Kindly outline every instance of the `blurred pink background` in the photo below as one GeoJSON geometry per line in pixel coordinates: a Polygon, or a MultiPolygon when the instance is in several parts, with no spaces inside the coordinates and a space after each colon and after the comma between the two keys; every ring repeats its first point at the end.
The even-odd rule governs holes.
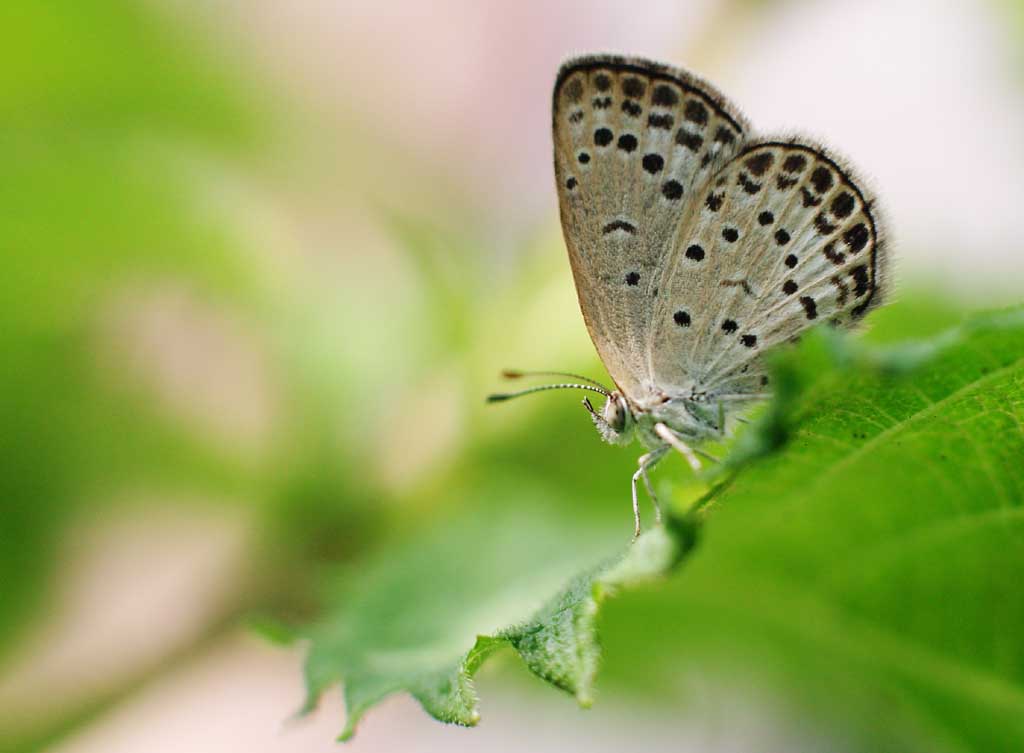
{"type": "MultiPolygon", "coordinates": [[[[658,58],[696,70],[733,96],[761,132],[798,131],[816,136],[848,156],[873,179],[892,223],[899,277],[934,282],[951,296],[987,294],[990,303],[1018,298],[1024,268],[1017,214],[1024,191],[1024,108],[1018,39],[999,2],[884,0],[816,2],[471,2],[398,3],[385,1],[147,0],[156,10],[206,40],[280,94],[277,113],[288,125],[285,145],[258,179],[215,163],[184,164],[199,175],[204,211],[228,214],[258,252],[258,263],[299,288],[339,318],[392,300],[399,313],[416,290],[387,236],[369,220],[371,207],[409,207],[459,228],[497,259],[496,274],[514,265],[517,250],[539,238],[559,245],[549,135],[550,87],[562,59],[584,51],[617,51],[658,58]],[[383,294],[365,282],[386,274],[393,283],[383,294]]],[[[114,693],[113,702],[47,751],[76,753],[335,750],[341,704],[334,694],[310,720],[288,721],[301,699],[299,652],[268,646],[241,627],[196,650],[195,641],[237,609],[250,572],[254,539],[245,506],[159,501],[143,515],[128,511],[84,525],[71,538],[47,624],[0,673],[0,703],[5,725],[54,714],[94,694],[114,693]]],[[[685,750],[820,749],[816,731],[775,711],[770,700],[713,687],[687,717],[685,733],[608,699],[584,715],[567,698],[511,692],[489,681],[490,668],[481,677],[485,722],[473,731],[442,727],[398,697],[371,714],[348,750],[685,750]]],[[[109,318],[117,367],[149,383],[168,405],[225,438],[245,463],[258,463],[275,425],[280,396],[244,326],[207,309],[172,287],[113,304],[109,318]]],[[[361,416],[356,398],[351,424],[370,425],[366,456],[390,461],[367,464],[365,472],[397,486],[434,468],[460,442],[459,383],[442,369],[424,376],[435,399],[411,416],[361,416]],[[389,444],[397,421],[428,421],[438,428],[429,443],[389,444]]],[[[358,369],[367,385],[403,385],[418,368],[415,345],[381,354],[374,323],[346,335],[351,352],[337,378],[358,369]]],[[[568,322],[530,360],[544,363],[544,350],[589,353],[567,272],[544,303],[568,322]]],[[[337,335],[326,330],[309,335],[315,344],[337,335]]]]}

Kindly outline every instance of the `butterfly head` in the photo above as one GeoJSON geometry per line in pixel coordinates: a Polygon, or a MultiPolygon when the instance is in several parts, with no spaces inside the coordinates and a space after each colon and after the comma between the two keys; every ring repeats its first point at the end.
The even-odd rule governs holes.
{"type": "Polygon", "coordinates": [[[611,444],[628,444],[632,441],[635,421],[632,411],[624,396],[617,391],[612,391],[608,395],[600,413],[594,410],[588,399],[583,402],[590,413],[602,438],[611,444]]]}

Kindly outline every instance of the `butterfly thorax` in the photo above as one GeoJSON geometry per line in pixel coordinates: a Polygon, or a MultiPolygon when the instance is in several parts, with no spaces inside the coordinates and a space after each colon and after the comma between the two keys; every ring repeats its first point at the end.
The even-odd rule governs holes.
{"type": "Polygon", "coordinates": [[[640,409],[634,414],[636,425],[637,437],[644,446],[652,449],[666,444],[655,432],[654,428],[657,423],[663,423],[687,441],[696,442],[723,434],[724,413],[721,404],[710,400],[706,396],[699,395],[693,398],[687,397],[671,398],[650,409],[640,409]]]}
{"type": "Polygon", "coordinates": [[[595,415],[595,423],[603,439],[612,444],[630,444],[634,438],[650,450],[663,446],[666,442],[655,432],[655,425],[662,423],[687,440],[697,442],[723,433],[725,415],[723,405],[706,394],[697,392],[685,397],[676,397],[660,394],[654,399],[641,402],[615,391],[608,399],[600,420],[595,415]]]}

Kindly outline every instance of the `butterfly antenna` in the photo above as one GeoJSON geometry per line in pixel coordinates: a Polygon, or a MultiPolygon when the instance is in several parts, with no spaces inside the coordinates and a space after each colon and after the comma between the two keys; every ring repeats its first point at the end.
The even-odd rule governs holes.
{"type": "Polygon", "coordinates": [[[487,403],[499,402],[526,395],[538,392],[557,389],[581,389],[596,392],[607,397],[610,393],[602,387],[596,387],[589,384],[562,383],[558,384],[543,385],[511,393],[499,393],[489,395],[486,399],[487,403]]]}
{"type": "Polygon", "coordinates": [[[507,379],[516,379],[524,377],[566,377],[588,383],[600,387],[607,395],[612,391],[599,382],[586,376],[568,372],[548,371],[534,371],[504,370],[501,375],[507,379]]]}

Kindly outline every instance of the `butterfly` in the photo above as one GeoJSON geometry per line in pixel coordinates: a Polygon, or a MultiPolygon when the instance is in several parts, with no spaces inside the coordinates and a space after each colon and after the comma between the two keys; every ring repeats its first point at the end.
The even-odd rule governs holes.
{"type": "Polygon", "coordinates": [[[594,344],[615,386],[614,391],[589,378],[561,372],[505,372],[508,377],[551,375],[575,377],[581,383],[548,385],[490,396],[491,402],[548,389],[577,388],[601,393],[606,399],[602,411],[583,401],[604,441],[624,446],[637,438],[646,449],[631,480],[635,535],[641,530],[636,485],[641,479],[661,518],[647,472],[674,447],[699,471],[699,442],[726,434],[737,411],[772,394],[763,354],[822,322],[844,327],[853,325],[881,301],[886,275],[884,232],[876,203],[848,163],[820,144],[797,136],[757,136],[736,106],[711,85],[685,70],[648,60],[610,55],[591,55],[568,60],[557,73],[552,110],[555,173],[562,226],[582,314],[594,344]]]}

